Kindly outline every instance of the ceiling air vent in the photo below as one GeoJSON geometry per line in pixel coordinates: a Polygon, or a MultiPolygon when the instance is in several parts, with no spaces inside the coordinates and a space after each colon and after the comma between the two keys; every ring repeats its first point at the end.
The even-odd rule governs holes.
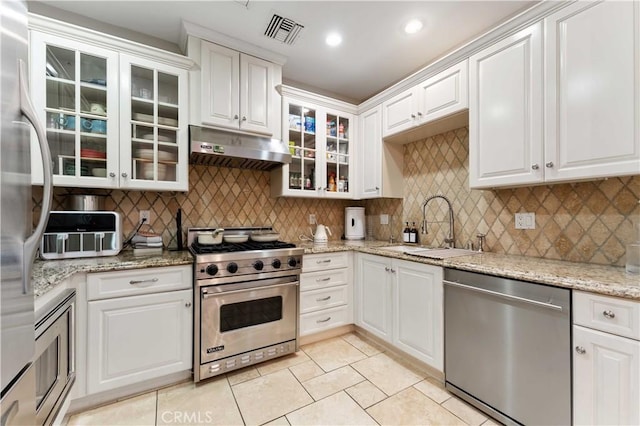
{"type": "Polygon", "coordinates": [[[265,32],[264,35],[268,37],[279,41],[286,44],[293,45],[297,39],[304,26],[290,19],[274,14],[271,19],[265,32]]]}

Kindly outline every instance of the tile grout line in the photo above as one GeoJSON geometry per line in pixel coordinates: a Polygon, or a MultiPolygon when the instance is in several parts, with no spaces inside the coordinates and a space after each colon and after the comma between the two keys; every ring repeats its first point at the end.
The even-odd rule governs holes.
{"type": "MultiPolygon", "coordinates": [[[[225,375],[225,379],[230,390],[235,404],[242,421],[243,425],[247,425],[237,400],[233,387],[229,381],[228,373],[226,374],[225,375]]],[[[259,372],[258,370],[258,374],[260,374],[259,372]]],[[[239,382],[242,383],[244,382],[239,382]]]]}

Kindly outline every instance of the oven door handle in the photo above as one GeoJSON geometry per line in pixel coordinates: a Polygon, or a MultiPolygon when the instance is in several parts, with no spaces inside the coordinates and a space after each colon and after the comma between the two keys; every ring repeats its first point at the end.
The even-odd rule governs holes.
{"type": "Polygon", "coordinates": [[[265,287],[264,283],[256,283],[253,285],[234,290],[224,291],[219,291],[211,293],[208,292],[208,288],[203,288],[201,294],[202,298],[205,299],[212,297],[234,294],[245,292],[248,290],[263,289],[265,290],[291,286],[298,286],[298,281],[293,281],[295,282],[281,283],[283,284],[267,285],[265,287]]]}

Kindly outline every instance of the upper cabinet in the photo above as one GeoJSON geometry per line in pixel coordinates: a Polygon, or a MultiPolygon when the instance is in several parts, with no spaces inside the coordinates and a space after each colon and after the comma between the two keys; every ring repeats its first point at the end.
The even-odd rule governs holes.
{"type": "MultiPolygon", "coordinates": [[[[290,196],[320,198],[354,198],[355,190],[353,183],[355,175],[354,168],[356,150],[354,144],[356,133],[355,116],[350,112],[340,110],[336,100],[336,109],[322,102],[314,103],[312,98],[306,99],[283,96],[283,139],[288,142],[292,157],[291,163],[273,171],[271,187],[273,196],[290,196]]],[[[319,97],[315,100],[325,99],[319,97]]]]}
{"type": "Polygon", "coordinates": [[[358,115],[359,128],[358,157],[357,168],[358,172],[356,197],[363,199],[386,197],[387,198],[401,198],[403,194],[403,181],[402,177],[403,157],[403,146],[399,144],[392,144],[383,141],[381,132],[382,120],[382,105],[373,108],[358,115]]]}
{"type": "Polygon", "coordinates": [[[280,97],[275,87],[281,83],[281,66],[207,41],[200,41],[201,83],[200,98],[200,124],[218,126],[238,130],[271,135],[277,138],[280,134],[280,97]]]}
{"type": "Polygon", "coordinates": [[[539,23],[470,57],[470,187],[475,188],[514,186],[535,183],[569,181],[635,174],[640,171],[640,43],[640,4],[636,2],[576,2],[552,14],[539,23]]]}
{"type": "Polygon", "coordinates": [[[383,103],[383,115],[382,136],[386,137],[433,121],[466,109],[468,105],[467,61],[465,60],[397,95],[383,103]]]}
{"type": "MultiPolygon", "coordinates": [[[[187,127],[188,123],[188,69],[191,63],[187,58],[138,45],[119,39],[48,19],[31,15],[30,19],[31,89],[34,105],[47,129],[47,137],[53,160],[53,181],[56,186],[166,190],[188,191],[187,127]]],[[[37,144],[32,144],[32,178],[35,185],[43,181],[40,152],[37,144]]]]}
{"type": "Polygon", "coordinates": [[[477,188],[541,182],[543,178],[542,125],[543,108],[542,63],[542,23],[538,23],[475,54],[469,60],[470,77],[469,84],[469,162],[470,186],[477,188]]]}

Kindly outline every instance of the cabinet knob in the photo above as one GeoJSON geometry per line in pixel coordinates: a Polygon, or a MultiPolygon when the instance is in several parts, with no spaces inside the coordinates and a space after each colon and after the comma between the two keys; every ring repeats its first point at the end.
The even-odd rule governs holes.
{"type": "Polygon", "coordinates": [[[114,172],[110,172],[109,175],[109,177],[113,178],[117,176],[116,175],[114,172]]]}
{"type": "Polygon", "coordinates": [[[380,189],[377,185],[375,188],[376,191],[379,191],[380,189]]]}
{"type": "Polygon", "coordinates": [[[418,117],[422,117],[422,113],[418,111],[417,113],[418,117]]]}
{"type": "Polygon", "coordinates": [[[243,122],[247,120],[246,116],[243,116],[242,119],[243,122]]]}
{"type": "Polygon", "coordinates": [[[120,175],[124,178],[128,178],[126,177],[128,176],[126,172],[124,172],[120,175]]]}
{"type": "Polygon", "coordinates": [[[605,310],[604,312],[603,310],[603,316],[609,319],[614,319],[615,317],[615,313],[613,311],[609,310],[605,310]]]}
{"type": "Polygon", "coordinates": [[[233,119],[235,120],[239,119],[239,117],[236,113],[236,116],[235,114],[233,119]]]}
{"type": "Polygon", "coordinates": [[[390,272],[390,268],[389,267],[385,267],[385,271],[388,272],[390,272]]]}
{"type": "Polygon", "coordinates": [[[186,302],[185,305],[186,308],[192,307],[190,306],[192,305],[191,302],[186,302]]]}
{"type": "Polygon", "coordinates": [[[390,267],[390,272],[393,273],[397,272],[396,271],[395,269],[391,268],[390,267]]]}
{"type": "Polygon", "coordinates": [[[554,164],[553,162],[548,162],[544,165],[548,168],[553,168],[554,164]]]}
{"type": "Polygon", "coordinates": [[[537,170],[539,169],[539,165],[537,163],[535,164],[534,164],[531,166],[532,170],[537,170]]]}
{"type": "Polygon", "coordinates": [[[581,355],[586,353],[586,349],[584,347],[580,346],[576,346],[575,349],[578,354],[582,354],[581,355]]]}
{"type": "Polygon", "coordinates": [[[411,118],[414,119],[416,118],[416,115],[415,114],[411,114],[411,118]]]}

